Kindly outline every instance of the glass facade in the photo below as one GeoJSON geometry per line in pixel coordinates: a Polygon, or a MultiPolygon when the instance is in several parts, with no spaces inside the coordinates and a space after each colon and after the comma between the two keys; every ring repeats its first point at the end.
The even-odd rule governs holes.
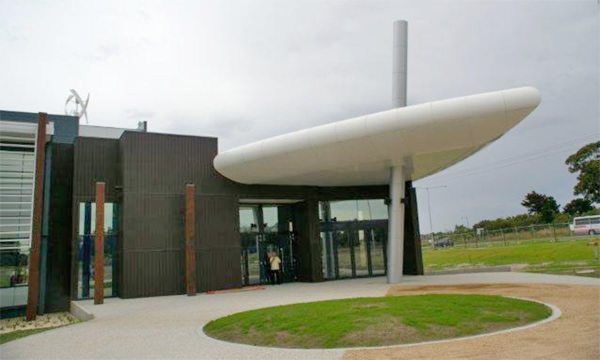
{"type": "Polygon", "coordinates": [[[29,280],[29,258],[32,234],[32,217],[34,197],[35,159],[35,152],[37,124],[0,121],[0,307],[7,308],[26,306],[29,280]]]}
{"type": "Polygon", "coordinates": [[[388,213],[387,206],[383,199],[372,199],[368,200],[355,200],[328,202],[319,202],[321,246],[321,257],[324,279],[330,279],[351,278],[356,277],[385,275],[388,213]]]}
{"type": "MultiPolygon", "coordinates": [[[[78,299],[84,299],[93,297],[94,289],[94,276],[95,242],[96,223],[95,219],[96,215],[96,204],[91,202],[81,202],[79,206],[78,260],[78,282],[77,295],[78,299]]],[[[104,240],[104,297],[116,296],[117,262],[116,254],[118,237],[117,233],[118,227],[118,205],[114,203],[105,203],[105,208],[104,229],[105,233],[104,240]]]]}
{"type": "Polygon", "coordinates": [[[1,307],[14,307],[26,305],[27,301],[29,273],[29,250],[4,250],[0,252],[0,301],[1,307]]]}
{"type": "Polygon", "coordinates": [[[295,281],[295,261],[293,255],[294,234],[290,218],[289,206],[283,205],[264,205],[240,205],[239,211],[242,248],[241,261],[243,285],[265,284],[270,282],[269,272],[270,268],[269,255],[275,253],[281,258],[281,273],[283,282],[295,281]]]}

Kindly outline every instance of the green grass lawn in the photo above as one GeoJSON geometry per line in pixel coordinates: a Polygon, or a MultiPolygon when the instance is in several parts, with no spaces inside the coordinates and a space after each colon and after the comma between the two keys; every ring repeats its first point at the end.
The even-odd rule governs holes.
{"type": "Polygon", "coordinates": [[[27,336],[43,332],[49,330],[54,329],[52,328],[40,328],[38,329],[19,330],[10,332],[11,333],[0,334],[0,345],[10,341],[16,340],[27,336]]]}
{"type": "MultiPolygon", "coordinates": [[[[594,259],[592,247],[588,245],[589,239],[562,242],[525,242],[518,244],[513,243],[507,246],[493,246],[478,248],[464,248],[458,247],[438,250],[424,249],[424,265],[427,270],[437,270],[452,269],[464,267],[475,267],[526,264],[525,271],[567,274],[577,275],[577,271],[585,269],[600,270],[600,262],[594,259]]],[[[598,271],[592,273],[598,276],[598,271]]]]}
{"type": "Polygon", "coordinates": [[[243,312],[218,319],[207,324],[204,330],[209,336],[228,341],[255,345],[294,348],[327,348],[392,345],[466,336],[519,326],[546,318],[552,311],[542,304],[497,296],[479,295],[434,295],[380,297],[376,298],[359,298],[288,305],[243,312]]]}

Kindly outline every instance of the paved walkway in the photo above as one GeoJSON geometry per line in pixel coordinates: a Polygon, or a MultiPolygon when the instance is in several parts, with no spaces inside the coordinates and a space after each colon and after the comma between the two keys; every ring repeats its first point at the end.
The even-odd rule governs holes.
{"type": "MultiPolygon", "coordinates": [[[[119,299],[107,299],[104,305],[94,306],[91,301],[80,301],[81,305],[91,310],[97,316],[93,320],[34,335],[0,346],[0,359],[26,358],[31,359],[104,359],[108,358],[123,359],[178,359],[185,358],[208,359],[338,359],[345,355],[356,357],[356,353],[339,350],[303,350],[266,348],[232,344],[218,341],[203,336],[200,328],[209,321],[228,314],[252,309],[284,304],[342,298],[373,296],[383,296],[392,288],[385,284],[385,278],[371,278],[328,282],[315,284],[300,283],[288,284],[273,287],[269,286],[264,290],[222,293],[212,295],[202,294],[195,297],[175,296],[123,300],[119,299]]],[[[600,290],[600,280],[591,278],[519,273],[492,273],[482,274],[447,275],[407,277],[399,288],[442,284],[491,284],[522,283],[578,285],[594,285],[591,289],[600,290]]],[[[396,358],[394,351],[404,351],[402,358],[408,354],[401,348],[394,348],[384,355],[396,358]]],[[[596,327],[591,327],[598,333],[600,326],[596,320],[596,327]]],[[[489,349],[488,354],[495,354],[494,349],[489,349]]],[[[596,304],[600,301],[596,296],[596,304]]]]}

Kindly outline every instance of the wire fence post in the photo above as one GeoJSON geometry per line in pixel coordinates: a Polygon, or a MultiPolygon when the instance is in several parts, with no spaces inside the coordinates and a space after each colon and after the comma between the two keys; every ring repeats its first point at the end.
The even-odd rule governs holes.
{"type": "Polygon", "coordinates": [[[529,231],[531,237],[530,242],[535,243],[536,237],[543,241],[559,242],[560,237],[568,238],[573,232],[568,223],[559,223],[554,222],[546,224],[533,224],[521,226],[507,227],[494,230],[488,230],[484,228],[475,229],[471,231],[457,233],[453,232],[443,234],[440,236],[446,236],[453,241],[453,243],[456,247],[462,238],[464,248],[469,248],[469,242],[474,241],[475,248],[478,248],[481,241],[483,246],[488,245],[497,245],[498,242],[502,241],[504,246],[508,246],[511,240],[515,240],[518,243],[527,241],[527,237],[526,232],[529,231]],[[525,235],[521,238],[521,229],[525,235]],[[511,238],[510,232],[513,232],[513,238],[511,238]],[[566,226],[567,230],[560,230],[566,226]],[[537,234],[541,231],[541,235],[537,234]]]}
{"type": "Polygon", "coordinates": [[[567,226],[567,227],[569,231],[569,237],[572,237],[573,235],[573,230],[572,230],[570,225],[567,226]]]}

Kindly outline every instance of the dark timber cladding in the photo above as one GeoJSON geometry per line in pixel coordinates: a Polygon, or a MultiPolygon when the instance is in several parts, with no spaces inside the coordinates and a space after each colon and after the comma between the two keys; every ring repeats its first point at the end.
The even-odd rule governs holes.
{"type": "Polygon", "coordinates": [[[186,255],[191,250],[195,254],[194,278],[195,292],[238,287],[242,285],[242,276],[240,263],[241,243],[239,224],[239,199],[295,199],[300,201],[280,209],[293,224],[295,232],[294,253],[299,261],[297,275],[300,281],[323,281],[321,268],[318,207],[318,201],[387,198],[389,191],[387,186],[334,187],[246,185],[233,182],[217,173],[212,162],[217,153],[217,138],[184,136],[126,131],[119,140],[80,138],[75,142],[74,171],[73,220],[72,297],[76,298],[77,280],[77,245],[78,207],[80,202],[94,202],[94,182],[102,181],[106,183],[106,201],[119,203],[119,237],[117,245],[118,269],[116,279],[118,296],[126,298],[188,293],[187,281],[193,279],[185,273],[192,261],[186,255]],[[186,190],[188,184],[193,184],[193,194],[186,190]]]}
{"type": "Polygon", "coordinates": [[[94,304],[103,304],[104,298],[104,234],[105,184],[104,182],[96,182],[96,196],[95,200],[96,206],[95,241],[94,282],[94,304]]]}
{"type": "Polygon", "coordinates": [[[194,242],[196,258],[196,290],[201,292],[209,290],[237,287],[243,285],[240,265],[241,241],[239,230],[239,202],[240,198],[267,199],[295,199],[303,200],[293,206],[294,227],[298,233],[295,251],[302,267],[297,274],[304,281],[322,281],[320,258],[319,226],[317,204],[321,200],[384,198],[388,192],[388,186],[328,188],[301,186],[278,186],[246,185],[235,183],[218,174],[211,163],[217,153],[217,139],[213,138],[132,132],[125,132],[119,140],[120,167],[122,176],[121,229],[119,242],[122,247],[121,280],[119,291],[120,296],[125,298],[186,293],[185,266],[185,184],[195,184],[195,229],[194,242]]]}
{"type": "MultiPolygon", "coordinates": [[[[111,139],[87,138],[78,137],[74,143],[73,178],[72,224],[71,255],[71,298],[76,300],[78,285],[78,250],[79,218],[79,203],[84,202],[95,202],[96,182],[105,182],[105,202],[119,203],[119,186],[121,185],[119,163],[119,140],[111,139]]],[[[117,242],[117,257],[119,257],[119,250],[120,242],[117,242]]],[[[114,281],[119,281],[118,276],[114,281]]]]}
{"type": "Polygon", "coordinates": [[[27,321],[35,320],[37,313],[40,279],[40,253],[42,224],[43,202],[43,193],[44,165],[46,138],[46,134],[47,114],[40,112],[38,121],[36,141],[35,181],[33,215],[31,253],[30,257],[29,284],[26,317],[27,321]]]}
{"type": "Polygon", "coordinates": [[[233,185],[215,172],[212,161],[217,152],[217,138],[183,136],[130,132],[125,132],[119,142],[123,191],[121,207],[122,211],[122,229],[120,241],[122,245],[122,282],[120,286],[120,296],[125,298],[186,293],[185,284],[185,243],[184,238],[185,184],[195,184],[195,218],[196,286],[198,291],[236,287],[241,286],[241,275],[240,258],[241,246],[238,228],[238,206],[233,185]]]}

